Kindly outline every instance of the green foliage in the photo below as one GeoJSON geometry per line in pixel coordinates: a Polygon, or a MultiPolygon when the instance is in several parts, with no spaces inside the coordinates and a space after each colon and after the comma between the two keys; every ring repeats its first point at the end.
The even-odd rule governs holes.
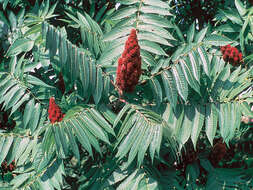
{"type": "Polygon", "coordinates": [[[109,124],[96,109],[92,108],[75,107],[69,110],[66,114],[62,122],[55,124],[46,126],[45,138],[43,138],[43,142],[45,154],[47,154],[51,148],[55,148],[60,158],[66,158],[69,153],[69,148],[78,160],[80,160],[80,156],[78,148],[76,141],[78,140],[85,150],[93,157],[91,145],[95,148],[96,151],[101,152],[99,145],[98,140],[102,140],[106,143],[110,144],[107,133],[112,133],[110,134],[115,135],[113,130],[109,124]]]}
{"type": "Polygon", "coordinates": [[[169,127],[163,119],[156,113],[138,106],[130,105],[126,105],[120,112],[115,120],[114,127],[116,127],[123,116],[127,113],[126,117],[120,127],[117,140],[115,147],[119,146],[118,151],[116,155],[120,160],[129,152],[128,160],[127,164],[130,164],[134,159],[137,156],[138,165],[141,165],[143,161],[144,155],[149,147],[149,151],[152,162],[156,152],[159,156],[159,152],[163,135],[171,142],[171,146],[175,146],[175,142],[173,141],[169,127]]]}
{"type": "Polygon", "coordinates": [[[218,15],[216,16],[215,20],[218,24],[217,31],[223,32],[227,37],[233,38],[239,41],[240,45],[240,47],[244,55],[247,55],[252,54],[252,50],[253,46],[252,41],[253,37],[252,28],[252,18],[253,10],[251,6],[251,8],[247,8],[244,3],[239,0],[235,0],[235,8],[231,9],[220,10],[218,15]],[[224,23],[223,25],[219,25],[222,23],[224,23]]]}
{"type": "Polygon", "coordinates": [[[241,123],[241,117],[253,117],[251,108],[253,101],[253,57],[252,8],[245,2],[234,0],[232,8],[221,8],[213,21],[194,17],[188,19],[176,16],[185,6],[180,7],[180,0],[176,3],[160,0],[149,0],[89,1],[38,1],[33,5],[27,1],[2,1],[0,5],[4,10],[0,14],[0,48],[2,52],[0,59],[0,158],[2,176],[0,186],[5,189],[132,189],[249,189],[253,187],[252,170],[252,151],[247,152],[243,146],[237,150],[238,144],[252,140],[252,127],[241,123]],[[138,31],[137,36],[141,51],[142,65],[142,75],[134,92],[130,94],[120,94],[115,83],[117,62],[124,49],[126,39],[133,28],[138,31]],[[236,67],[224,62],[219,47],[229,44],[240,47],[243,54],[243,63],[236,67]],[[211,164],[211,157],[220,137],[226,144],[228,150],[237,149],[231,159],[223,158],[218,167],[211,164]],[[52,124],[48,118],[48,101],[53,96],[64,114],[63,121],[52,124]],[[8,165],[15,160],[15,170],[8,173],[4,171],[5,160],[8,165]],[[198,154],[193,160],[187,161],[184,151],[198,154]],[[10,120],[16,123],[13,130],[1,126],[10,120]],[[184,20],[186,28],[179,20],[184,20]],[[234,167],[234,163],[240,163],[238,167],[234,167]]]}

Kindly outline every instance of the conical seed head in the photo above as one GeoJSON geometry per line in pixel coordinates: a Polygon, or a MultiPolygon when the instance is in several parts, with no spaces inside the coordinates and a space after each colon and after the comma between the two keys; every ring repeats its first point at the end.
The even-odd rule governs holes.
{"type": "Polygon", "coordinates": [[[118,61],[118,64],[116,81],[119,88],[121,90],[124,92],[130,92],[134,91],[135,87],[138,83],[139,78],[141,74],[141,63],[140,50],[140,46],[138,45],[138,41],[135,29],[132,29],[128,38],[126,42],[125,43],[125,48],[121,56],[118,61]],[[133,78],[132,74],[133,75],[135,76],[133,78]]]}
{"type": "Polygon", "coordinates": [[[49,117],[50,122],[53,123],[58,122],[62,120],[64,116],[62,112],[61,111],[60,107],[55,103],[55,100],[52,96],[49,101],[49,107],[48,111],[49,117]]]}

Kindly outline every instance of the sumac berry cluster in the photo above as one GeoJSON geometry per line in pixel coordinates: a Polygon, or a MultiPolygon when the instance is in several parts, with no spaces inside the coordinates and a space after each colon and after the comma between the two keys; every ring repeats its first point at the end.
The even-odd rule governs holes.
{"type": "Polygon", "coordinates": [[[15,127],[16,123],[15,121],[9,118],[9,114],[8,112],[3,110],[3,104],[4,103],[0,104],[0,129],[8,130],[12,130],[15,127]]]}
{"type": "Polygon", "coordinates": [[[227,150],[226,144],[224,143],[222,138],[218,139],[218,142],[214,145],[212,150],[210,154],[209,155],[209,159],[211,162],[213,166],[217,166],[219,162],[223,159],[226,154],[227,150]]]}
{"type": "Polygon", "coordinates": [[[62,121],[63,118],[65,114],[62,113],[60,108],[59,107],[55,102],[55,100],[52,96],[49,101],[49,107],[48,111],[50,122],[53,123],[62,121]]]}
{"type": "Polygon", "coordinates": [[[1,169],[3,173],[7,173],[9,171],[10,172],[14,171],[16,167],[15,160],[13,160],[8,166],[6,161],[3,161],[1,165],[1,169]]]}
{"type": "Polygon", "coordinates": [[[140,50],[140,46],[138,45],[138,41],[135,29],[132,29],[130,35],[127,40],[125,44],[125,48],[123,53],[119,59],[118,61],[117,74],[116,81],[118,86],[121,91],[126,92],[133,92],[135,88],[136,85],[138,84],[139,78],[141,74],[141,63],[140,50]]]}
{"type": "Polygon", "coordinates": [[[223,60],[226,62],[228,62],[234,66],[238,65],[239,63],[243,63],[243,58],[242,53],[236,48],[231,46],[231,45],[221,46],[221,51],[223,55],[223,60]]]}
{"type": "Polygon", "coordinates": [[[63,77],[63,74],[60,72],[58,76],[58,78],[59,80],[57,84],[59,88],[63,95],[65,91],[65,85],[63,77]]]}

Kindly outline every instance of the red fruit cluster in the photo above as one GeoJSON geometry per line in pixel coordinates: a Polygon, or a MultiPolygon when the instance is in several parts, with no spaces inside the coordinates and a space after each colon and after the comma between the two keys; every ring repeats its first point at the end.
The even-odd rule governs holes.
{"type": "Polygon", "coordinates": [[[62,113],[60,108],[59,107],[55,102],[55,100],[52,96],[49,101],[49,107],[48,111],[50,122],[53,123],[62,121],[63,118],[65,114],[62,113]]]}
{"type": "Polygon", "coordinates": [[[60,72],[58,76],[59,80],[57,84],[59,88],[63,95],[65,91],[65,85],[62,73],[60,72]]]}
{"type": "Polygon", "coordinates": [[[236,48],[231,46],[231,45],[221,46],[221,51],[223,55],[223,60],[226,62],[228,62],[234,66],[240,64],[238,63],[243,63],[243,58],[242,53],[236,48]]]}
{"type": "Polygon", "coordinates": [[[140,46],[138,45],[138,41],[135,29],[132,29],[130,35],[127,40],[125,44],[125,48],[123,53],[121,57],[120,57],[118,61],[117,74],[116,81],[119,88],[121,90],[124,92],[133,92],[135,88],[135,87],[138,83],[141,73],[141,63],[140,50],[140,46]]]}
{"type": "Polygon", "coordinates": [[[226,145],[223,141],[222,143],[222,138],[220,138],[216,144],[214,146],[211,153],[210,152],[209,158],[211,162],[214,165],[212,166],[217,166],[219,162],[223,159],[226,154],[227,150],[226,145]]]}
{"type": "Polygon", "coordinates": [[[0,104],[0,129],[8,130],[12,130],[15,127],[16,123],[15,121],[9,118],[9,115],[7,111],[4,111],[3,106],[3,104],[4,103],[0,104]]]}
{"type": "Polygon", "coordinates": [[[3,173],[7,173],[8,171],[11,172],[14,170],[15,170],[16,166],[15,161],[14,159],[8,166],[6,161],[3,161],[1,165],[1,170],[2,168],[3,173]]]}

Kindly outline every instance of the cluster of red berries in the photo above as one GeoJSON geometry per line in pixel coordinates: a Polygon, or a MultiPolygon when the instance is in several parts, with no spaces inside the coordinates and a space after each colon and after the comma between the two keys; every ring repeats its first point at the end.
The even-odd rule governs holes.
{"type": "Polygon", "coordinates": [[[213,166],[217,166],[219,162],[223,159],[227,152],[227,148],[225,143],[224,143],[222,138],[218,139],[218,140],[213,147],[212,151],[209,156],[209,159],[213,166]]]}
{"type": "Polygon", "coordinates": [[[58,82],[57,84],[59,88],[63,95],[65,91],[65,85],[62,73],[60,72],[58,76],[59,81],[58,82]]]}
{"type": "Polygon", "coordinates": [[[7,173],[9,171],[10,172],[14,171],[16,167],[15,160],[13,160],[8,166],[6,161],[3,161],[1,165],[1,169],[3,173],[7,173]]]}
{"type": "Polygon", "coordinates": [[[0,104],[0,129],[9,130],[13,129],[15,127],[16,123],[15,121],[9,118],[9,116],[8,112],[3,110],[3,104],[4,103],[0,104]]]}
{"type": "Polygon", "coordinates": [[[243,58],[242,53],[236,48],[231,46],[231,45],[221,46],[221,51],[223,55],[223,60],[226,62],[228,62],[234,66],[238,65],[239,63],[243,63],[243,58]]]}
{"type": "Polygon", "coordinates": [[[127,40],[125,44],[125,48],[123,53],[121,57],[119,58],[118,63],[117,71],[117,75],[116,79],[117,85],[121,91],[126,92],[133,92],[135,88],[135,87],[138,83],[141,73],[141,63],[140,50],[140,46],[138,45],[138,41],[135,29],[132,29],[130,35],[127,40]]]}
{"type": "Polygon", "coordinates": [[[65,115],[65,114],[62,113],[60,108],[59,107],[55,102],[55,100],[52,96],[49,101],[49,107],[48,111],[50,122],[53,123],[62,121],[62,120],[65,115]]]}

